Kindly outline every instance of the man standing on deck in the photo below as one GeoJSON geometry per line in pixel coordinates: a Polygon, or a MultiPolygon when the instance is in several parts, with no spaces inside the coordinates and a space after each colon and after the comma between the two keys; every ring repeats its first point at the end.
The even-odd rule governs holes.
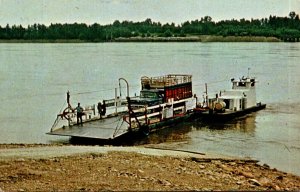
{"type": "Polygon", "coordinates": [[[100,120],[102,117],[102,106],[101,102],[98,102],[97,108],[98,110],[99,116],[100,114],[100,120]]]}
{"type": "Polygon", "coordinates": [[[102,114],[100,115],[104,116],[106,113],[106,105],[104,99],[103,101],[102,110],[102,114]]]}
{"type": "Polygon", "coordinates": [[[81,126],[82,124],[82,116],[84,115],[83,110],[83,109],[80,105],[80,104],[79,102],[77,108],[76,106],[77,118],[77,124],[79,124],[79,119],[80,121],[81,126]]]}

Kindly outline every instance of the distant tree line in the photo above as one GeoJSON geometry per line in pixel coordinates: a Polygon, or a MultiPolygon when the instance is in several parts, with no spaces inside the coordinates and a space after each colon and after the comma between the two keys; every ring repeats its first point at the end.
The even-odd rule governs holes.
{"type": "Polygon", "coordinates": [[[41,39],[50,40],[58,40],[62,39],[66,40],[77,39],[96,42],[107,41],[112,41],[116,38],[122,37],[126,38],[133,37],[184,37],[192,35],[220,35],[225,37],[228,36],[252,36],[275,37],[286,40],[291,39],[300,39],[300,24],[299,15],[291,11],[287,17],[268,16],[270,18],[245,20],[247,19],[234,20],[223,20],[215,23],[210,16],[205,16],[199,20],[187,21],[178,26],[173,23],[162,24],[159,22],[155,22],[148,18],[144,21],[140,22],[125,21],[121,22],[117,20],[112,23],[114,24],[102,25],[96,23],[89,25],[83,23],[65,24],[51,24],[49,27],[42,24],[36,24],[30,25],[25,28],[20,25],[15,25],[11,26],[8,24],[4,27],[0,26],[0,39],[8,40],[12,39],[37,40],[41,39]]]}

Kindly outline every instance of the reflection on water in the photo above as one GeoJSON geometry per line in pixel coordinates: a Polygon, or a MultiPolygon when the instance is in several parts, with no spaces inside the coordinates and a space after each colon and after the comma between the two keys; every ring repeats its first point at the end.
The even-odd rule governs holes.
{"type": "Polygon", "coordinates": [[[195,125],[197,129],[202,129],[203,127],[212,130],[232,130],[248,134],[253,135],[255,131],[255,120],[256,116],[255,113],[252,113],[242,117],[230,120],[231,121],[223,122],[219,122],[201,123],[201,120],[199,124],[201,125],[195,125]]]}
{"type": "MultiPolygon", "coordinates": [[[[230,137],[229,133],[236,134],[240,136],[245,135],[248,137],[255,137],[255,117],[256,119],[255,113],[253,113],[240,118],[234,119],[230,121],[223,123],[225,122],[206,123],[198,119],[194,121],[183,123],[157,131],[151,134],[147,137],[142,139],[135,142],[134,145],[149,144],[163,144],[168,145],[168,143],[174,143],[179,142],[177,143],[184,142],[192,142],[195,137],[199,136],[203,138],[208,137],[211,135],[223,135],[227,137],[230,137]],[[200,132],[202,135],[198,135],[200,132]]],[[[239,140],[236,137],[235,140],[239,140]]]]}
{"type": "Polygon", "coordinates": [[[175,142],[188,141],[190,138],[188,134],[192,129],[192,123],[182,123],[177,125],[163,129],[157,131],[151,134],[146,138],[142,141],[140,141],[134,144],[151,144],[170,143],[175,142]]]}

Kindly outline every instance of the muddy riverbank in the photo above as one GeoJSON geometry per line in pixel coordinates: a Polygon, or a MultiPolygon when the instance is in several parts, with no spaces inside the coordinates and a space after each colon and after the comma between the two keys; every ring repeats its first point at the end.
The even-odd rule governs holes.
{"type": "Polygon", "coordinates": [[[192,153],[187,152],[156,149],[144,147],[114,147],[58,145],[0,145],[0,191],[87,191],[110,190],[135,190],[139,191],[144,190],[216,190],[300,190],[300,177],[279,171],[275,169],[271,169],[266,165],[262,166],[258,165],[256,161],[245,159],[238,159],[210,154],[192,153]]]}

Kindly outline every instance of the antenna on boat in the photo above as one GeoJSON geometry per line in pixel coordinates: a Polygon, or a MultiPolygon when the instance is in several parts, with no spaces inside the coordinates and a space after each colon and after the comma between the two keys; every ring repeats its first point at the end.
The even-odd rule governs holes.
{"type": "Polygon", "coordinates": [[[249,74],[250,70],[249,66],[248,69],[248,73],[247,77],[250,78],[249,74]]]}

